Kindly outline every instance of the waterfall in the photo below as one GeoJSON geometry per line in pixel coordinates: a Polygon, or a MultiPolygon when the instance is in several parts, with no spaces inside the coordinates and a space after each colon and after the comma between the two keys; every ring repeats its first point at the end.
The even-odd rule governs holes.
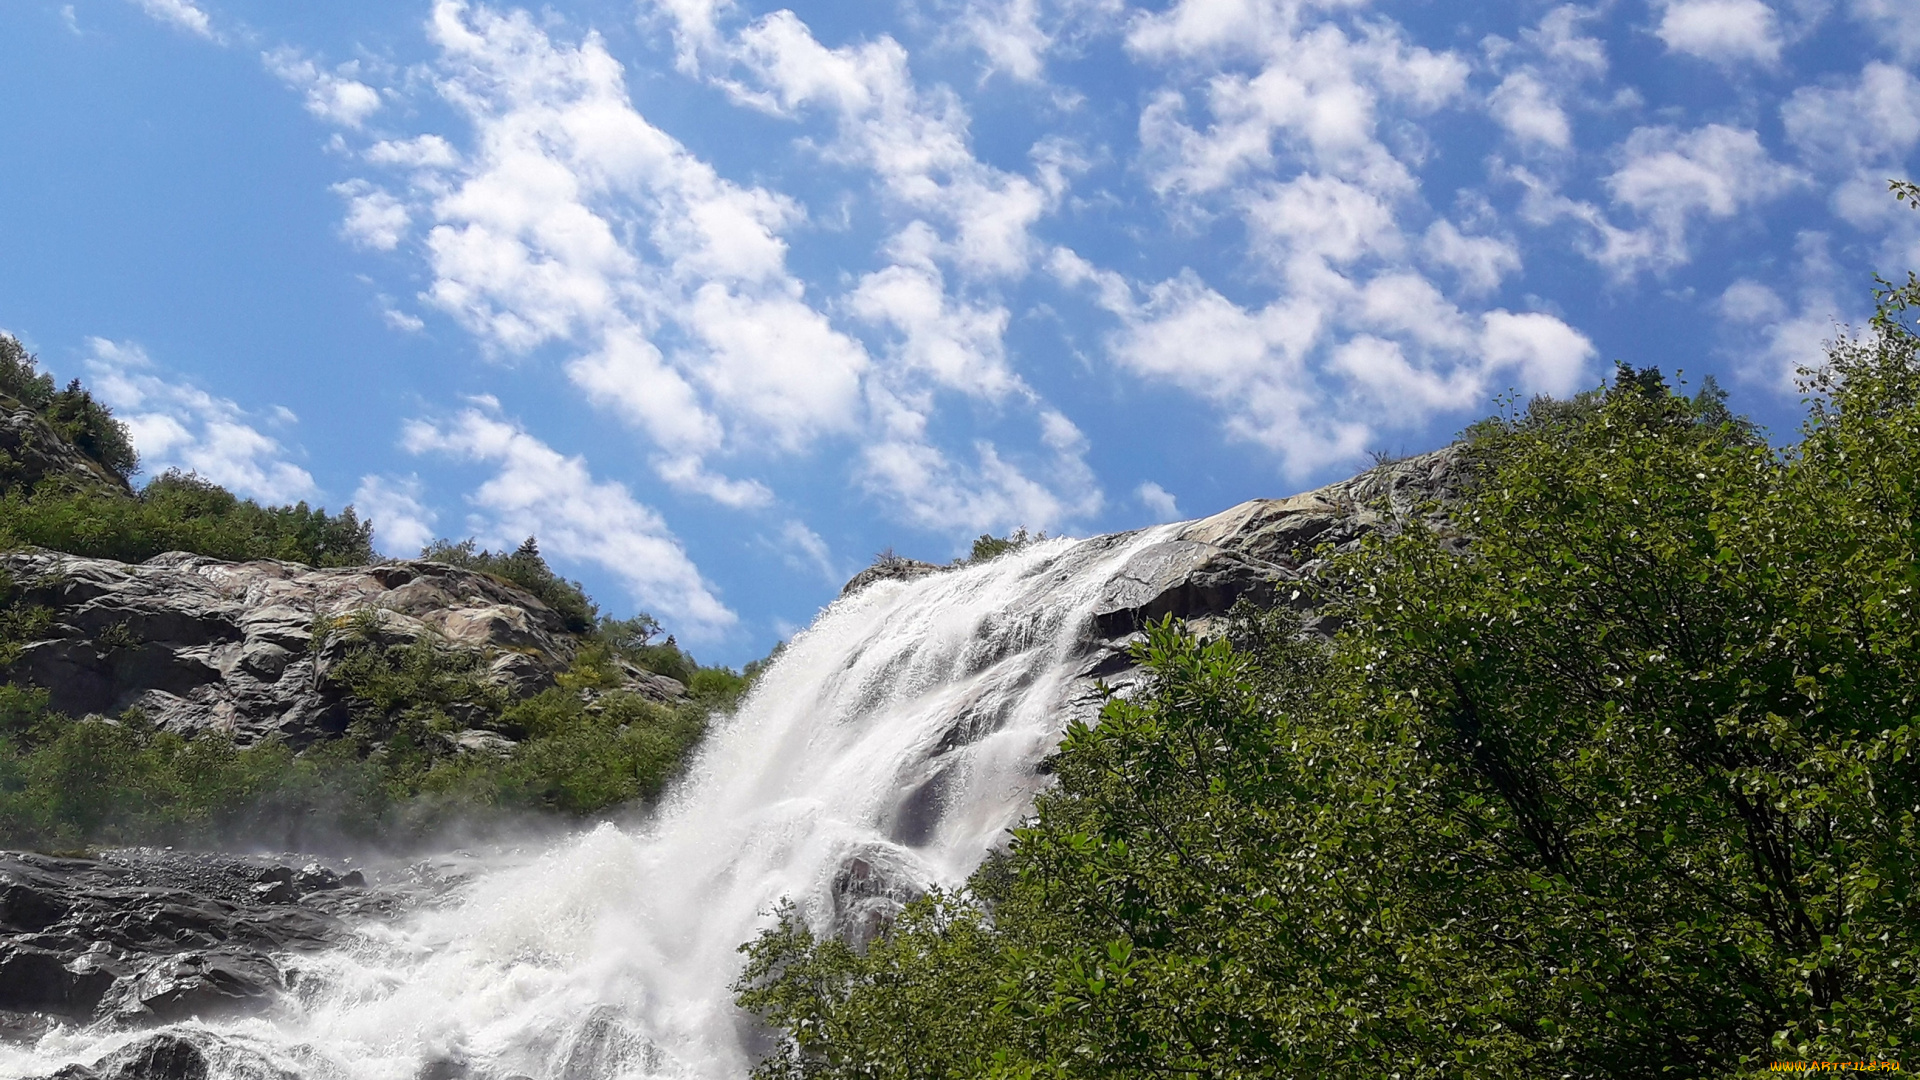
{"type": "MultiPolygon", "coordinates": [[[[1091,707],[1087,666],[1098,643],[1089,626],[1104,591],[1137,552],[1173,536],[1179,525],[1088,541],[1043,541],[983,564],[904,581],[883,581],[836,602],[784,650],[731,717],[719,719],[688,772],[650,818],[627,826],[603,825],[530,858],[484,861],[456,902],[417,912],[399,924],[367,926],[354,946],[296,962],[302,975],[287,1000],[262,1017],[187,1025],[208,1050],[215,1077],[338,1080],[687,1078],[737,1080],[751,1068],[759,1032],[732,1006],[729,986],[743,962],[736,948],[766,925],[777,902],[790,897],[822,932],[869,933],[903,899],[922,887],[959,885],[1026,810],[1042,781],[1035,764],[1056,745],[1072,710],[1091,707]]],[[[48,1035],[33,1057],[46,1073],[64,1061],[88,1060],[131,1037],[81,1030],[48,1035]]]]}

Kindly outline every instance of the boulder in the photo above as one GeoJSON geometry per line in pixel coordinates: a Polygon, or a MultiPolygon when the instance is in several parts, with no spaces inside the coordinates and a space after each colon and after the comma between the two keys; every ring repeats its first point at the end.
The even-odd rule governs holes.
{"type": "Polygon", "coordinates": [[[30,549],[0,555],[0,569],[10,576],[25,603],[48,607],[53,619],[43,638],[26,644],[4,677],[48,688],[52,707],[75,717],[138,708],[159,727],[185,734],[214,730],[230,733],[241,746],[275,734],[296,747],[345,730],[349,717],[337,690],[325,681],[326,668],[344,654],[350,638],[332,631],[348,626],[381,643],[404,643],[425,636],[488,655],[490,677],[516,698],[548,688],[572,660],[575,646],[562,618],[525,591],[487,574],[419,560],[332,570],[270,560],[236,563],[175,552],[136,565],[30,549]]]}

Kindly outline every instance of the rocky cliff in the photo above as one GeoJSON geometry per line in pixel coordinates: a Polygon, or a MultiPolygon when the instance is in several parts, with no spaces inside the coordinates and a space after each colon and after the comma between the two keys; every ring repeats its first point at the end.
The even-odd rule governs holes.
{"type": "Polygon", "coordinates": [[[53,708],[74,717],[139,708],[154,724],[186,735],[209,730],[229,733],[242,745],[276,734],[297,746],[344,730],[348,717],[339,691],[325,680],[329,665],[338,659],[349,638],[332,632],[352,622],[363,637],[398,643],[428,635],[452,647],[477,650],[488,656],[490,677],[519,697],[543,690],[572,659],[576,646],[559,616],[525,591],[489,575],[427,561],[320,570],[276,560],[232,563],[181,553],[167,553],[135,565],[29,549],[0,555],[0,571],[12,579],[18,602],[48,610],[49,625],[23,647],[5,677],[49,689],[53,708]]]}

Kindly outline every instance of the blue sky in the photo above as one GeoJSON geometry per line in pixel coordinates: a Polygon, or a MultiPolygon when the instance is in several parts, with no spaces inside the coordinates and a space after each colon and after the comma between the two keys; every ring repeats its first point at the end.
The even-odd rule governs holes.
{"type": "Polygon", "coordinates": [[[1920,266],[1920,219],[1885,196],[1886,179],[1913,175],[1920,130],[1920,5],[1908,0],[1625,0],[1584,5],[1327,0],[946,0],[778,5],[747,0],[591,0],[532,8],[426,0],[291,5],[265,0],[17,0],[0,9],[0,321],[61,377],[83,376],[129,421],[149,469],[190,468],[258,499],[356,505],[377,521],[381,549],[405,556],[433,535],[512,545],[529,533],[612,612],[653,611],[706,659],[741,662],[793,631],[881,548],[941,560],[1016,524],[1083,535],[1201,514],[1351,474],[1370,453],[1434,447],[1510,391],[1564,393],[1597,384],[1616,359],[1718,376],[1741,408],[1787,437],[1800,409],[1791,371],[1869,309],[1871,276],[1920,266]]]}

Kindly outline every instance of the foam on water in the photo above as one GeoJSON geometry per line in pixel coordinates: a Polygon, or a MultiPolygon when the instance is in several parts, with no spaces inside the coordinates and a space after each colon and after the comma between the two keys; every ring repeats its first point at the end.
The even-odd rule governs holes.
{"type": "MultiPolygon", "coordinates": [[[[740,1078],[750,1067],[756,1033],[730,1003],[741,943],[753,937],[782,897],[793,898],[821,928],[873,923],[900,885],[957,885],[1027,808],[1041,781],[1033,768],[1060,738],[1089,619],[1103,587],[1133,553],[1166,537],[1164,528],[1121,537],[1044,542],[982,565],[905,582],[883,582],[837,602],[788,646],[733,717],[718,723],[690,771],[651,820],[631,827],[602,826],[532,858],[486,866],[460,901],[388,927],[369,927],[353,947],[299,961],[300,989],[268,1016],[202,1026],[216,1076],[415,1080],[435,1062],[463,1062],[474,1079],[740,1078]]],[[[0,1058],[0,1073],[25,1076],[99,1056],[131,1036],[77,1030],[52,1033],[27,1057],[0,1058]]]]}

